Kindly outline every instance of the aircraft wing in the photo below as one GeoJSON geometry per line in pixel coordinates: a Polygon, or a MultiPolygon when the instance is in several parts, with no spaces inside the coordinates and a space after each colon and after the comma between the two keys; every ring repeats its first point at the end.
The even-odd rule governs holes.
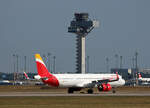
{"type": "Polygon", "coordinates": [[[84,86],[89,87],[95,87],[96,85],[100,85],[104,83],[106,84],[110,82],[118,81],[119,79],[119,77],[117,73],[116,74],[116,78],[107,79],[106,77],[106,79],[98,80],[93,81],[85,83],[84,86]]]}
{"type": "Polygon", "coordinates": [[[110,82],[118,81],[120,79],[118,78],[117,78],[113,80],[109,79],[106,79],[94,81],[92,81],[92,83],[99,84],[105,83],[106,84],[110,82]]]}
{"type": "Polygon", "coordinates": [[[116,78],[114,79],[108,79],[98,80],[99,83],[105,83],[117,81],[119,80],[119,78],[118,74],[116,74],[116,78]]]}

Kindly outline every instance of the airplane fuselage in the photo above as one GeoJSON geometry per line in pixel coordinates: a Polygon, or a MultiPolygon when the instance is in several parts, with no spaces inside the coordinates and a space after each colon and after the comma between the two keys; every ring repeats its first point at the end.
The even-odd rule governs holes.
{"type": "MultiPolygon", "coordinates": [[[[116,74],[53,74],[56,78],[57,79],[59,84],[56,86],[63,87],[83,87],[87,88],[86,87],[88,88],[93,87],[92,82],[95,81],[108,79],[113,80],[116,78],[116,74]]],[[[109,82],[109,83],[112,87],[116,87],[124,85],[125,83],[124,78],[123,80],[121,76],[119,76],[119,80],[113,82],[109,82]]],[[[94,86],[95,88],[95,85],[94,86]]]]}

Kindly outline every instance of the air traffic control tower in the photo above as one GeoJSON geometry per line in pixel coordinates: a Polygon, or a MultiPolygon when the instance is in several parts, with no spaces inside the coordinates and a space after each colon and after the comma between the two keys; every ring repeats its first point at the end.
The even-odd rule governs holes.
{"type": "Polygon", "coordinates": [[[89,16],[88,13],[76,13],[74,14],[74,18],[71,22],[70,27],[68,27],[68,32],[70,33],[74,33],[78,36],[76,36],[77,45],[76,49],[77,48],[76,52],[77,58],[76,64],[77,68],[76,69],[76,73],[80,73],[85,74],[86,71],[85,66],[85,38],[91,31],[94,27],[98,27],[99,26],[99,22],[95,20],[91,20],[87,17],[89,16]]]}

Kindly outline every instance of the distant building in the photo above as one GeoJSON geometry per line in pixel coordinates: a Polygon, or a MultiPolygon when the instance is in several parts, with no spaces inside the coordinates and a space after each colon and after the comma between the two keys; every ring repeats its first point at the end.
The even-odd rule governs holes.
{"type": "MultiPolygon", "coordinates": [[[[137,78],[137,74],[136,69],[120,69],[112,68],[111,71],[111,73],[115,73],[118,72],[118,74],[122,76],[122,78],[126,80],[135,79],[137,78]]],[[[150,78],[150,69],[138,69],[138,72],[140,72],[142,76],[142,77],[149,78],[150,78]]]]}

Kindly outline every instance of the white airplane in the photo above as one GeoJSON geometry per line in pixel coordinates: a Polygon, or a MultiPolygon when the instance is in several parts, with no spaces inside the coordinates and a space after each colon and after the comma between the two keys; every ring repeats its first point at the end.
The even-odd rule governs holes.
{"type": "Polygon", "coordinates": [[[146,82],[150,82],[150,78],[142,78],[141,74],[139,72],[138,75],[138,80],[141,81],[146,82]]]}
{"type": "Polygon", "coordinates": [[[12,83],[8,80],[0,80],[0,85],[13,85],[13,83],[12,83]]]}
{"type": "MultiPolygon", "coordinates": [[[[87,92],[92,94],[93,92],[93,88],[96,87],[97,87],[99,91],[109,91],[113,88],[115,87],[122,86],[125,84],[125,81],[120,75],[116,74],[55,74],[49,73],[47,68],[39,54],[35,54],[35,56],[37,67],[38,75],[34,76],[34,78],[38,80],[41,79],[43,82],[44,83],[54,87],[57,87],[68,88],[68,93],[73,93],[75,91],[79,91],[84,88],[88,88],[88,90],[87,92]]],[[[116,92],[114,91],[113,91],[114,93],[116,92]]]]}

